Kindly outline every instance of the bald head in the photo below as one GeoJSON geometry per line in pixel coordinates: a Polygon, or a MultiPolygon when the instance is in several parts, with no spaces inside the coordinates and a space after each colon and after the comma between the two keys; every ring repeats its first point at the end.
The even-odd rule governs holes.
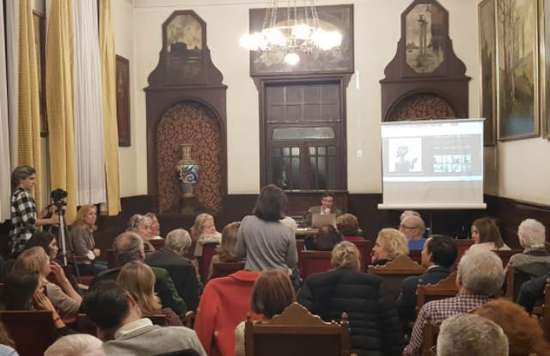
{"type": "Polygon", "coordinates": [[[144,249],[143,241],[137,233],[129,231],[126,231],[117,236],[115,240],[113,245],[118,264],[120,265],[137,260],[143,260],[145,256],[144,249]]]}
{"type": "Polygon", "coordinates": [[[421,239],[424,233],[425,229],[425,224],[423,220],[420,216],[412,215],[406,215],[401,222],[399,230],[406,236],[408,240],[416,240],[421,239]]]}

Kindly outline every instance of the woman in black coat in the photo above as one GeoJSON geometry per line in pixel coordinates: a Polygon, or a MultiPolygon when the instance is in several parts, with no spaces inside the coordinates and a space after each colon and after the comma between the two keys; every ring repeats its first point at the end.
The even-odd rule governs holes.
{"type": "Polygon", "coordinates": [[[403,336],[397,311],[394,305],[389,305],[383,301],[380,287],[383,280],[379,277],[360,272],[360,254],[356,246],[349,242],[341,242],[332,249],[331,263],[334,269],[328,272],[315,274],[306,279],[298,295],[298,302],[315,314],[320,315],[324,321],[341,320],[342,313],[347,313],[349,322],[352,345],[352,351],[361,356],[379,356],[400,355],[404,344],[403,336]]]}

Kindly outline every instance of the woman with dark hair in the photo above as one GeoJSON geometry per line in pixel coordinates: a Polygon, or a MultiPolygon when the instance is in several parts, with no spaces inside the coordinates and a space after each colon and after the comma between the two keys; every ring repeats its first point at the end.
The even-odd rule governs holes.
{"type": "Polygon", "coordinates": [[[258,198],[252,215],[248,215],[242,220],[237,236],[237,241],[235,249],[235,258],[246,258],[245,269],[255,271],[278,269],[288,270],[295,267],[298,260],[295,236],[291,229],[280,221],[284,216],[287,200],[285,193],[275,185],[269,185],[263,188],[258,198]]]}
{"type": "MultiPolygon", "coordinates": [[[[296,300],[294,289],[289,277],[285,272],[275,270],[263,272],[256,281],[251,296],[251,310],[255,313],[262,316],[262,320],[270,320],[276,315],[282,313],[284,309],[296,300]]],[[[245,356],[244,331],[245,323],[244,321],[239,324],[235,330],[235,356],[245,356]]]]}
{"type": "Polygon", "coordinates": [[[498,227],[492,218],[485,217],[474,220],[471,226],[471,237],[475,244],[470,248],[481,249],[493,251],[502,250],[511,250],[503,241],[498,227]]]}
{"type": "Polygon", "coordinates": [[[29,166],[19,166],[12,171],[11,179],[13,192],[11,198],[11,227],[9,233],[12,253],[16,255],[24,249],[26,243],[37,230],[37,226],[58,224],[59,219],[56,214],[49,218],[43,218],[49,211],[46,209],[38,213],[35,201],[31,193],[36,181],[36,173],[35,169],[29,166]]]}
{"type": "Polygon", "coordinates": [[[36,231],[32,236],[30,240],[25,244],[25,249],[29,249],[37,246],[42,247],[46,252],[52,261],[56,259],[59,251],[59,247],[56,240],[55,236],[51,233],[47,231],[36,231]]]}

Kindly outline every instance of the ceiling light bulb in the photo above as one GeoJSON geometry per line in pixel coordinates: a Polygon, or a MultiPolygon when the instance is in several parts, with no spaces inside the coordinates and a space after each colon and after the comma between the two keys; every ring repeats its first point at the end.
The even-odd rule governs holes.
{"type": "Polygon", "coordinates": [[[310,26],[304,23],[300,24],[298,24],[293,26],[291,31],[293,36],[297,39],[303,40],[307,40],[310,39],[313,28],[310,26]]]}
{"type": "Polygon", "coordinates": [[[289,64],[289,65],[293,66],[299,63],[300,59],[299,55],[296,53],[292,52],[287,54],[286,55],[284,58],[285,63],[289,64]]]}

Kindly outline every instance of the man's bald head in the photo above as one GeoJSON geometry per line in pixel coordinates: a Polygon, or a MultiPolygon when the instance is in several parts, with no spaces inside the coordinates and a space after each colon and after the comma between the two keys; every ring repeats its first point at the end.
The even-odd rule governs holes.
{"type": "Polygon", "coordinates": [[[403,218],[400,225],[400,231],[406,236],[408,240],[416,240],[421,239],[425,231],[425,224],[423,220],[420,216],[412,215],[408,215],[403,218]]]}
{"type": "Polygon", "coordinates": [[[117,236],[115,240],[113,245],[118,264],[122,266],[127,263],[137,260],[141,261],[145,257],[143,241],[137,233],[129,231],[126,231],[117,236]]]}

